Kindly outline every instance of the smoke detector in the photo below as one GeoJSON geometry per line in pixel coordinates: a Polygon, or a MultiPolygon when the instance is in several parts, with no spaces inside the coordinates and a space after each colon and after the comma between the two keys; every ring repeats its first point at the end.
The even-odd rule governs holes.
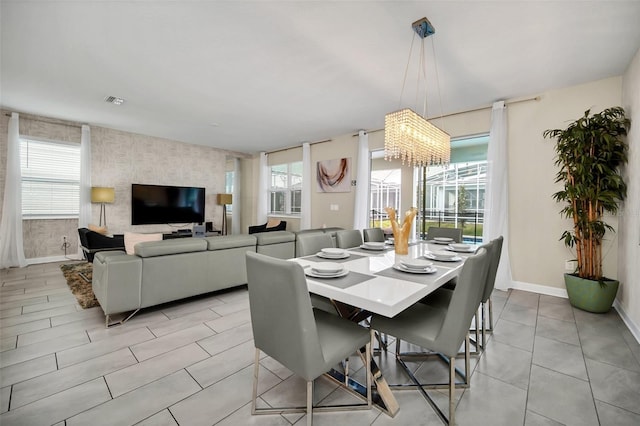
{"type": "Polygon", "coordinates": [[[120,105],[124,103],[126,101],[122,98],[121,98],[113,96],[108,96],[104,98],[104,100],[105,102],[114,104],[115,105],[120,105]]]}

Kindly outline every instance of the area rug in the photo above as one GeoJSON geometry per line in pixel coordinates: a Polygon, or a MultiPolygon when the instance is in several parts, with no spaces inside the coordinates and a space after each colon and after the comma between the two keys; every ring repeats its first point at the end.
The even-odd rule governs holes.
{"type": "Polygon", "coordinates": [[[81,262],[83,263],[65,264],[61,265],[60,267],[70,289],[76,298],[80,306],[84,309],[99,306],[99,304],[92,290],[91,282],[92,276],[92,264],[88,262],[81,262]]]}

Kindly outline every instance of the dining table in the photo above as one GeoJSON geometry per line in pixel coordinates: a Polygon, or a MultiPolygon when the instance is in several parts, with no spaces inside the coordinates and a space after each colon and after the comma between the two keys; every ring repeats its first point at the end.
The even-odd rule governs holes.
{"type": "MultiPolygon", "coordinates": [[[[408,254],[396,254],[392,243],[374,247],[364,245],[348,249],[340,256],[335,255],[327,256],[323,251],[313,255],[291,259],[301,265],[305,271],[309,292],[331,299],[337,307],[338,313],[345,316],[345,311],[338,307],[348,306],[364,314],[354,316],[359,322],[373,313],[389,317],[393,317],[422,299],[458,275],[466,258],[472,255],[477,250],[477,245],[468,245],[465,250],[455,250],[452,246],[431,240],[410,242],[408,254]],[[342,266],[342,272],[331,278],[314,272],[322,269],[323,262],[331,262],[342,266]],[[404,264],[410,264],[416,259],[432,262],[429,272],[409,270],[404,264]],[[439,260],[432,257],[441,252],[449,252],[455,257],[445,260],[439,260]]],[[[374,382],[374,403],[384,412],[393,418],[400,407],[373,358],[370,367],[374,382]]],[[[327,373],[337,382],[362,395],[367,391],[364,386],[336,370],[327,373]]]]}

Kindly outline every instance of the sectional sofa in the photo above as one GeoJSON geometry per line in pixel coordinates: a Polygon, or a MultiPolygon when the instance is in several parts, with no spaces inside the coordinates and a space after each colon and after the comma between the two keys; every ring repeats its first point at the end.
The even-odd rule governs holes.
{"type": "MultiPolygon", "coordinates": [[[[199,238],[187,238],[142,242],[135,245],[134,254],[130,255],[121,250],[97,252],[94,258],[92,287],[95,295],[106,316],[106,326],[111,325],[110,316],[114,314],[131,313],[126,317],[116,323],[123,323],[141,309],[193,296],[246,284],[246,273],[245,252],[251,251],[285,259],[295,257],[296,233],[285,231],[274,231],[247,235],[233,235],[199,238]]],[[[299,233],[318,232],[327,232],[333,234],[341,228],[322,229],[299,231],[299,233]]]]}

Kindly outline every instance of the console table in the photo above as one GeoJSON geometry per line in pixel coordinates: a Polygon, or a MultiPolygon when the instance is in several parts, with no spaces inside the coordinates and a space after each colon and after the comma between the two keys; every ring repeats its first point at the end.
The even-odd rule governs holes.
{"type": "MultiPolygon", "coordinates": [[[[181,238],[191,238],[195,235],[191,232],[173,232],[171,233],[163,233],[163,240],[181,238]]],[[[209,231],[205,232],[205,236],[207,237],[212,236],[217,236],[221,235],[221,231],[219,230],[212,230],[214,231],[209,231]]]]}

